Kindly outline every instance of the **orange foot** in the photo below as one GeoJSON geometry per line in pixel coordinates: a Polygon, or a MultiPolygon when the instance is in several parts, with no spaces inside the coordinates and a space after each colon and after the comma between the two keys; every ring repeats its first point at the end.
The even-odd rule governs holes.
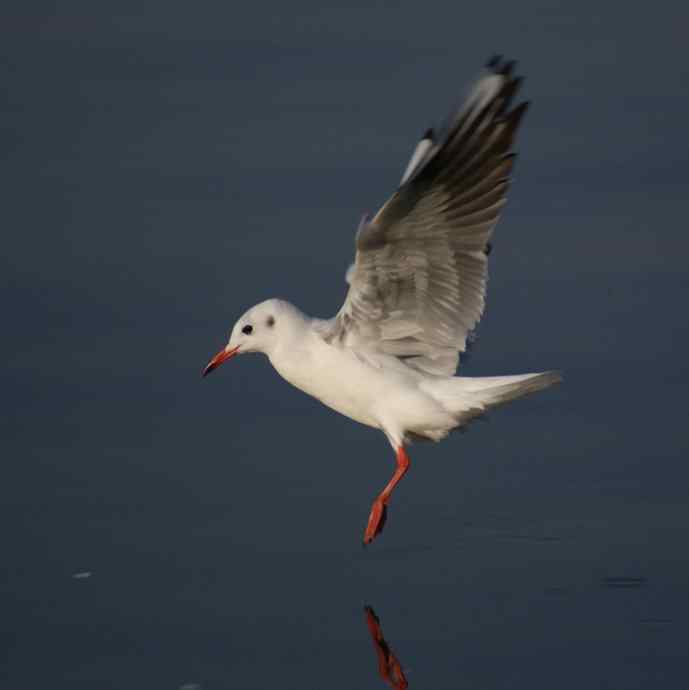
{"type": "Polygon", "coordinates": [[[364,546],[370,544],[377,535],[382,532],[387,516],[387,505],[395,487],[405,474],[409,468],[410,462],[403,446],[399,446],[396,451],[396,457],[397,467],[390,481],[376,499],[373,504],[369,517],[363,540],[364,546]]]}
{"type": "Polygon", "coordinates": [[[370,544],[378,534],[382,533],[387,517],[387,507],[383,499],[379,497],[373,503],[365,532],[363,541],[364,545],[370,544]]]}

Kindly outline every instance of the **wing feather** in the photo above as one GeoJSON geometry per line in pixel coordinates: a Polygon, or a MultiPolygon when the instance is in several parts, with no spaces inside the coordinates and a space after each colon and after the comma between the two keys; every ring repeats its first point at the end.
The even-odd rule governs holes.
{"type": "Polygon", "coordinates": [[[326,339],[357,350],[377,352],[402,358],[408,365],[430,374],[453,375],[459,362],[459,353],[466,351],[467,339],[484,313],[490,238],[504,206],[515,155],[510,149],[529,103],[523,103],[509,110],[523,78],[512,76],[515,64],[494,57],[487,65],[489,71],[476,85],[440,140],[431,129],[420,140],[403,175],[401,186],[371,220],[364,218],[357,232],[355,262],[348,272],[349,291],[340,312],[320,329],[326,339]]]}

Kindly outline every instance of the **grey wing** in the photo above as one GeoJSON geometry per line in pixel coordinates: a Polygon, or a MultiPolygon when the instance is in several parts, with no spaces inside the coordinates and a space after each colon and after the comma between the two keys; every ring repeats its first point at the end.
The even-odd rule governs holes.
{"type": "Polygon", "coordinates": [[[427,373],[453,375],[471,332],[484,312],[490,239],[504,204],[515,154],[511,152],[513,138],[528,104],[524,103],[509,111],[510,103],[522,80],[512,75],[514,64],[494,57],[487,65],[488,71],[477,83],[439,141],[430,129],[418,144],[396,193],[387,201],[372,220],[363,220],[356,237],[356,260],[348,273],[349,291],[340,312],[322,330],[325,339],[345,346],[404,358],[407,364],[427,373]]]}

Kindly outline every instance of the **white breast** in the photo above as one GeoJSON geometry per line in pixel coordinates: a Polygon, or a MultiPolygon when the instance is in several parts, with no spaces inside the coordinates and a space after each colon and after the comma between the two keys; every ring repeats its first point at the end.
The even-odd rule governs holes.
{"type": "Polygon", "coordinates": [[[277,351],[270,356],[271,362],[276,370],[283,378],[296,387],[319,400],[327,406],[363,424],[380,429],[380,421],[377,414],[380,400],[391,393],[390,389],[394,382],[389,376],[385,376],[380,368],[359,357],[351,350],[339,348],[326,343],[315,335],[304,348],[289,352],[277,351]]]}

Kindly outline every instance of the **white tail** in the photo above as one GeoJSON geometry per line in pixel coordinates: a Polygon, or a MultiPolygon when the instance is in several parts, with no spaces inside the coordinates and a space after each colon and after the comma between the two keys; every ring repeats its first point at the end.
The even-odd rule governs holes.
{"type": "Polygon", "coordinates": [[[561,381],[561,374],[556,371],[518,375],[491,377],[454,377],[425,381],[422,387],[436,400],[442,405],[445,410],[456,418],[458,426],[462,425],[493,407],[541,390],[561,381]]]}

